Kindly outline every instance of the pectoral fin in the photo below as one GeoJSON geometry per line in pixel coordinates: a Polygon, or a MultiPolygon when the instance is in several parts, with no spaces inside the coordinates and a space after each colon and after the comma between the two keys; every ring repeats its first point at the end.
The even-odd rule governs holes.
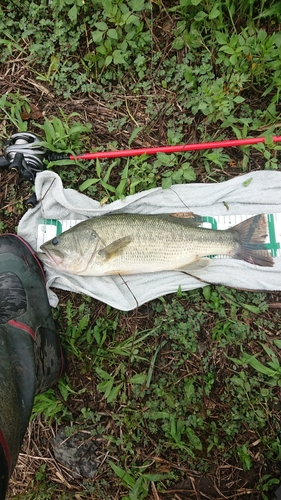
{"type": "Polygon", "coordinates": [[[122,252],[132,240],[131,236],[126,236],[114,241],[101,250],[99,251],[99,255],[105,260],[111,259],[112,258],[122,253],[122,252]]]}
{"type": "Polygon", "coordinates": [[[190,273],[198,271],[207,267],[210,263],[210,259],[208,258],[200,258],[190,263],[183,267],[177,269],[178,271],[190,273]]]}

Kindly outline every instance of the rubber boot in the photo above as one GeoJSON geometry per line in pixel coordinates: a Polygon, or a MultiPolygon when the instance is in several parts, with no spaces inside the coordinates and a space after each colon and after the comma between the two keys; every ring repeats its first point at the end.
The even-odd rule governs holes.
{"type": "Polygon", "coordinates": [[[281,500],[281,486],[279,486],[272,496],[268,497],[272,500],[281,500]]]}
{"type": "Polygon", "coordinates": [[[35,395],[45,391],[55,383],[63,372],[63,357],[59,340],[56,331],[46,292],[44,273],[41,265],[34,252],[26,242],[16,235],[0,235],[0,500],[5,499],[9,479],[16,464],[21,445],[29,422],[35,395]]]}

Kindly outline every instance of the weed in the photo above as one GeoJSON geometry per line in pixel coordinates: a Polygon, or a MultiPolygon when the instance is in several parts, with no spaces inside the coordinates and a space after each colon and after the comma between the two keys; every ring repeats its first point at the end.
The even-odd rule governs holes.
{"type": "MultiPolygon", "coordinates": [[[[75,112],[74,112],[67,116],[65,114],[62,110],[60,110],[61,118],[55,116],[50,119],[45,117],[43,125],[37,124],[37,127],[45,133],[46,140],[41,142],[42,146],[51,151],[69,153],[74,154],[80,152],[81,148],[85,142],[85,137],[90,131],[92,127],[90,123],[84,125],[74,119],[80,114],[75,112]]],[[[60,161],[60,165],[62,165],[63,161],[60,161]]],[[[53,165],[49,163],[49,167],[53,165]]]]}
{"type": "MultiPolygon", "coordinates": [[[[27,122],[22,119],[22,112],[30,113],[30,106],[28,98],[21,95],[19,91],[15,94],[11,93],[3,94],[0,100],[0,113],[2,113],[2,119],[6,122],[13,125],[14,129],[14,133],[16,131],[24,132],[27,131],[27,122]]],[[[5,127],[2,133],[7,137],[11,134],[9,134],[5,127]]]]}
{"type": "Polygon", "coordinates": [[[278,479],[273,477],[269,474],[266,474],[268,475],[264,475],[261,479],[261,480],[262,500],[268,500],[267,492],[269,492],[272,488],[272,486],[280,484],[278,479]]]}
{"type": "Polygon", "coordinates": [[[32,412],[32,416],[31,419],[34,419],[38,414],[42,413],[46,421],[51,423],[54,418],[59,423],[64,419],[71,419],[71,414],[65,406],[63,402],[59,400],[53,388],[35,397],[35,400],[32,412]]]}
{"type": "Polygon", "coordinates": [[[197,178],[195,172],[189,162],[184,162],[177,168],[179,158],[174,154],[169,155],[162,153],[157,153],[157,159],[149,163],[145,156],[127,160],[126,165],[119,175],[120,180],[116,187],[110,184],[110,176],[114,169],[120,165],[120,160],[112,161],[103,174],[103,167],[98,159],[96,161],[96,171],[97,177],[88,179],[80,185],[80,190],[83,191],[98,183],[105,191],[107,201],[113,201],[117,199],[121,199],[128,195],[133,194],[140,190],[150,189],[156,187],[158,179],[161,179],[159,173],[162,169],[162,188],[168,188],[175,184],[193,181],[197,178]]]}
{"type": "MultiPolygon", "coordinates": [[[[24,492],[18,496],[13,496],[14,500],[50,500],[56,494],[57,486],[56,484],[49,481],[46,470],[46,465],[44,464],[39,467],[34,479],[30,483],[27,491],[24,492]]],[[[65,493],[63,491],[60,497],[63,500],[70,500],[70,497],[65,493]]]]}
{"type": "Polygon", "coordinates": [[[241,462],[242,466],[244,470],[248,470],[251,468],[252,464],[248,449],[247,443],[244,443],[243,445],[237,448],[237,453],[241,462]]]}
{"type": "Polygon", "coordinates": [[[111,66],[110,77],[115,73],[114,68],[119,66],[128,68],[139,55],[139,51],[147,52],[151,46],[150,33],[142,19],[141,12],[150,11],[150,6],[149,2],[130,0],[122,2],[115,1],[97,2],[93,5],[80,0],[69,2],[35,2],[30,3],[24,0],[22,4],[16,2],[7,4],[5,11],[0,9],[0,29],[3,34],[1,42],[4,48],[1,54],[1,63],[17,52],[23,52],[20,41],[24,39],[28,63],[39,80],[49,83],[59,92],[64,91],[65,96],[88,84],[89,80],[100,78],[106,68],[111,66]],[[78,63],[74,53],[84,46],[83,55],[78,63]],[[83,15],[83,24],[79,21],[83,15]]]}
{"type": "MultiPolygon", "coordinates": [[[[279,356],[275,353],[273,349],[266,344],[262,343],[261,342],[261,346],[270,359],[266,364],[262,363],[258,360],[256,355],[250,355],[247,353],[245,351],[240,359],[231,359],[240,365],[249,365],[258,373],[266,376],[267,380],[266,383],[272,387],[277,386],[281,386],[281,367],[279,361],[279,356]]],[[[273,347],[281,348],[281,340],[277,339],[273,341],[273,347]]]]}
{"type": "Polygon", "coordinates": [[[130,473],[124,470],[113,462],[108,462],[116,474],[122,481],[126,485],[129,490],[129,494],[123,497],[122,496],[122,500],[141,500],[147,498],[149,491],[151,482],[157,482],[167,478],[169,474],[146,473],[141,470],[146,468],[150,464],[145,464],[141,467],[138,467],[138,471],[136,470],[130,473]]]}
{"type": "MultiPolygon", "coordinates": [[[[88,52],[85,56],[85,60],[92,65],[96,64],[102,71],[112,63],[116,66],[121,65],[127,67],[133,56],[141,51],[144,55],[148,48],[149,50],[151,43],[149,31],[144,31],[144,25],[138,13],[148,7],[144,0],[137,2],[134,0],[129,0],[128,4],[108,1],[102,3],[102,15],[97,22],[94,23],[91,40],[95,45],[94,51],[88,52]]],[[[140,62],[138,59],[138,66],[140,62]]]]}
{"type": "MultiPolygon", "coordinates": [[[[132,0],[113,0],[86,2],[79,0],[14,1],[0,7],[1,51],[0,60],[8,78],[20,65],[30,86],[30,74],[35,78],[34,87],[44,85],[55,96],[86,98],[86,94],[111,110],[104,118],[101,112],[90,126],[87,116],[58,110],[56,115],[28,125],[45,135],[43,144],[47,149],[75,154],[88,148],[91,133],[98,136],[98,145],[108,142],[116,149],[135,142],[178,144],[263,134],[267,137],[264,144],[238,151],[234,171],[230,152],[223,150],[134,158],[85,164],[62,161],[47,167],[57,168],[66,186],[78,188],[106,203],[157,186],[167,188],[176,183],[213,180],[218,181],[254,168],[279,169],[279,148],[271,143],[280,122],[280,6],[278,2],[228,1],[180,0],[168,6],[161,3],[132,0]]],[[[122,313],[104,306],[98,318],[90,298],[69,296],[56,312],[64,346],[75,368],[78,390],[65,374],[56,388],[36,397],[33,416],[42,412],[48,422],[91,428],[101,437],[111,458],[94,484],[84,482],[78,497],[108,498],[111,480],[123,499],[148,498],[153,488],[153,496],[181,478],[184,469],[213,474],[216,467],[228,462],[245,471],[258,471],[258,489],[263,498],[278,481],[277,474],[281,453],[280,434],[280,341],[276,338],[280,329],[280,312],[268,309],[268,295],[209,286],[189,293],[182,292],[156,300],[131,313],[122,313]],[[89,380],[95,388],[95,394],[86,388],[89,380]],[[71,407],[77,396],[79,407],[71,407]]],[[[3,138],[12,132],[28,130],[23,115],[30,110],[29,97],[8,91],[0,99],[3,138]]],[[[28,497],[43,499],[56,497],[54,482],[48,481],[48,470],[43,466],[38,470],[28,497]]],[[[69,498],[70,494],[62,491],[59,498],[69,498]]],[[[27,92],[21,79],[18,84],[27,92]]]]}

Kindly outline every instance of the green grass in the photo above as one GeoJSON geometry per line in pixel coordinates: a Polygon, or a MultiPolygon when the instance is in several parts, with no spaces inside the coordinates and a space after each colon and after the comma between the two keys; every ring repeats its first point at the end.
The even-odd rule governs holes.
{"type": "MultiPolygon", "coordinates": [[[[65,187],[72,187],[105,203],[151,188],[189,182],[218,182],[251,170],[279,168],[279,147],[271,143],[280,128],[280,2],[224,1],[176,0],[172,2],[151,2],[132,0],[113,0],[90,2],[80,0],[26,1],[0,2],[1,62],[3,68],[11,68],[14,60],[20,60],[22,69],[35,83],[55,96],[51,99],[44,94],[35,105],[48,108],[54,100],[58,105],[39,119],[32,118],[31,105],[35,98],[22,87],[17,93],[10,89],[0,98],[1,142],[18,130],[39,133],[48,149],[67,153],[160,144],[175,144],[262,135],[266,137],[266,144],[235,150],[223,150],[90,162],[54,162],[45,166],[59,172],[65,187]],[[102,103],[96,117],[73,109],[73,103],[84,100],[102,103]]],[[[69,359],[69,370],[56,387],[37,397],[33,412],[34,420],[39,415],[50,426],[65,425],[77,430],[90,429],[106,458],[98,479],[90,482],[83,479],[79,498],[108,499],[112,490],[117,500],[152,499],[155,488],[160,495],[186,477],[185,470],[214,476],[222,463],[233,468],[237,485],[243,474],[253,473],[252,487],[255,497],[266,500],[268,491],[280,480],[281,443],[280,438],[280,312],[267,306],[276,297],[270,294],[245,292],[213,286],[187,293],[182,292],[156,300],[131,313],[123,313],[85,297],[69,294],[55,311],[59,331],[69,359]]],[[[29,490],[15,497],[19,500],[59,498],[73,498],[69,486],[61,484],[57,493],[50,463],[38,467],[29,490]]],[[[3,211],[1,232],[15,222],[15,212],[3,211]]],[[[8,188],[8,201],[15,204],[16,190],[8,188]]],[[[24,210],[19,203],[14,205],[18,217],[24,210]]]]}
{"type": "MultiPolygon", "coordinates": [[[[128,491],[128,498],[147,498],[150,481],[156,482],[159,493],[176,480],[180,480],[181,474],[172,469],[164,474],[155,461],[146,459],[146,454],[166,459],[201,473],[211,473],[222,459],[239,466],[247,472],[261,460],[270,463],[272,468],[280,461],[281,452],[278,390],[279,374],[280,345],[270,339],[280,325],[280,317],[269,313],[265,294],[233,291],[220,287],[208,287],[203,290],[183,293],[153,301],[145,308],[151,317],[151,327],[144,331],[136,331],[132,334],[123,325],[133,313],[122,314],[107,307],[106,314],[92,323],[89,311],[92,303],[86,298],[78,309],[68,302],[65,311],[60,314],[63,343],[81,375],[92,376],[95,384],[95,396],[91,389],[86,399],[104,402],[109,411],[105,413],[85,407],[72,415],[78,429],[91,427],[95,435],[107,442],[107,449],[116,462],[109,463],[128,491]],[[263,364],[256,365],[245,353],[258,350],[259,357],[263,353],[263,364]],[[268,365],[273,359],[277,366],[269,370],[268,365]]],[[[64,400],[64,407],[60,407],[61,414],[53,406],[53,391],[37,398],[35,412],[44,411],[47,419],[53,410],[53,418],[61,423],[61,415],[68,426],[73,401],[80,392],[72,388],[69,380],[70,388],[65,389],[65,383],[58,387],[60,401],[64,400]],[[49,408],[41,405],[50,396],[49,408]]],[[[274,477],[268,476],[260,485],[261,490],[274,477]]]]}

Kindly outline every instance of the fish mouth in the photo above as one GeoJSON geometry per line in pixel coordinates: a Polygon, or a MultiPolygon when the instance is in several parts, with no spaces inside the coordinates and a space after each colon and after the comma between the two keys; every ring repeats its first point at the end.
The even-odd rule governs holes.
{"type": "Polygon", "coordinates": [[[49,266],[54,267],[55,267],[61,264],[63,260],[63,257],[60,251],[54,250],[53,249],[51,253],[47,248],[45,248],[43,244],[39,249],[43,251],[38,253],[39,258],[43,261],[42,262],[49,266]]]}

